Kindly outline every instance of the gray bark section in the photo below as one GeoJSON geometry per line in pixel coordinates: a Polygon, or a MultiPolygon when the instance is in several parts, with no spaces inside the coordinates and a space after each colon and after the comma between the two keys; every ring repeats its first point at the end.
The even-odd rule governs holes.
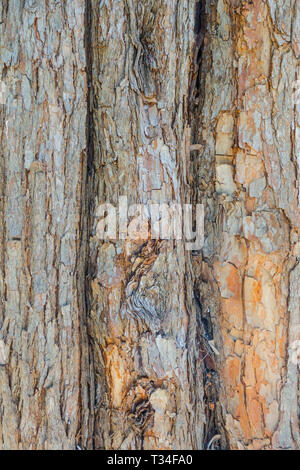
{"type": "Polygon", "coordinates": [[[86,441],[86,425],[89,413],[86,394],[86,335],[84,325],[82,237],[81,222],[82,187],[85,180],[87,89],[85,67],[84,35],[85,31],[85,2],[80,0],[64,2],[51,1],[47,2],[8,0],[0,4],[0,76],[6,87],[5,103],[2,107],[0,214],[1,219],[0,318],[0,338],[4,359],[0,369],[0,447],[6,449],[22,448],[72,449],[79,439],[86,441]]]}

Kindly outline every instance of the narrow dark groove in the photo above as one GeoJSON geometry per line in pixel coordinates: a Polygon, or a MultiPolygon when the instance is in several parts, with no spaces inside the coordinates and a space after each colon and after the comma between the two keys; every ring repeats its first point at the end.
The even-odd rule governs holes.
{"type": "Polygon", "coordinates": [[[91,269],[89,251],[89,239],[91,231],[91,222],[93,218],[94,208],[94,204],[93,192],[95,175],[94,154],[94,141],[93,136],[94,132],[93,117],[93,88],[92,77],[93,61],[92,38],[92,0],[86,0],[85,13],[85,42],[86,62],[87,94],[86,140],[87,144],[86,163],[86,170],[84,174],[85,178],[83,196],[83,223],[84,269],[83,292],[85,307],[85,313],[86,327],[85,329],[88,352],[88,365],[89,371],[87,381],[87,388],[86,392],[89,403],[89,418],[88,423],[89,431],[87,447],[94,450],[94,423],[93,419],[94,401],[94,365],[92,349],[88,332],[88,320],[90,309],[90,287],[91,269]]]}
{"type": "Polygon", "coordinates": [[[92,103],[93,96],[92,73],[93,64],[92,43],[92,9],[91,0],[86,0],[85,25],[85,41],[86,61],[87,83],[88,87],[87,100],[87,146],[88,144],[87,153],[87,181],[89,181],[94,169],[94,156],[93,133],[93,126],[92,103]]]}
{"type": "MultiPolygon", "coordinates": [[[[218,367],[214,353],[211,349],[209,342],[214,339],[214,328],[210,313],[203,304],[203,297],[207,296],[207,292],[197,260],[202,253],[193,253],[194,276],[195,280],[193,288],[194,294],[194,301],[196,308],[197,340],[197,346],[201,355],[206,422],[204,433],[203,448],[207,449],[212,438],[217,435],[225,436],[222,427],[222,420],[220,411],[216,405],[219,401],[220,389],[220,381],[218,367]]],[[[204,37],[209,34],[210,22],[210,2],[206,0],[201,0],[196,3],[195,10],[195,23],[194,30],[195,38],[194,55],[190,78],[189,103],[189,124],[191,128],[191,144],[206,144],[200,141],[200,131],[202,120],[202,108],[204,103],[205,89],[205,78],[209,65],[205,56],[205,48],[204,37]]],[[[199,174],[206,175],[207,179],[211,178],[211,173],[207,174],[207,170],[205,160],[201,158],[201,151],[192,151],[190,158],[192,200],[193,204],[205,203],[207,194],[200,189],[199,174]]],[[[222,442],[227,441],[223,437],[222,442]]]]}
{"type": "Polygon", "coordinates": [[[203,50],[203,42],[207,26],[207,20],[205,12],[205,4],[206,0],[201,0],[196,3],[195,9],[195,22],[194,29],[195,39],[193,61],[190,76],[189,101],[188,99],[189,107],[189,120],[190,124],[193,117],[198,110],[198,106],[200,93],[199,86],[200,88],[200,79],[201,65],[203,50]]]}

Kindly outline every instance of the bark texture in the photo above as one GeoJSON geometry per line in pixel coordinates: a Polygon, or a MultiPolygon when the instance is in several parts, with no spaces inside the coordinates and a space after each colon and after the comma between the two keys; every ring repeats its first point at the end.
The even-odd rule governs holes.
{"type": "Polygon", "coordinates": [[[201,141],[205,150],[201,158],[195,164],[197,198],[206,201],[206,243],[203,250],[202,264],[197,277],[198,290],[204,316],[210,312],[216,344],[221,353],[217,368],[221,385],[219,396],[228,444],[231,449],[299,449],[299,378],[297,366],[291,359],[291,344],[299,338],[300,315],[299,282],[299,183],[298,179],[299,145],[299,107],[292,100],[293,82],[297,77],[299,65],[299,23],[300,2],[281,2],[256,0],[249,2],[228,2],[221,0],[207,3],[207,29],[201,61],[199,84],[200,96],[199,121],[195,122],[195,133],[201,141]]]}
{"type": "Polygon", "coordinates": [[[85,354],[87,349],[84,314],[83,277],[84,269],[81,242],[83,238],[81,225],[82,190],[85,179],[87,93],[84,40],[85,28],[85,2],[80,0],[64,2],[14,1],[3,0],[0,6],[0,24],[1,48],[0,75],[6,86],[5,102],[1,109],[1,177],[0,222],[1,226],[0,311],[0,342],[2,354],[0,369],[0,447],[5,449],[74,448],[79,434],[86,438],[85,429],[89,414],[87,398],[85,354]]]}
{"type": "MultiPolygon", "coordinates": [[[[200,364],[196,364],[199,353],[196,342],[196,313],[193,297],[193,286],[190,256],[184,250],[184,241],[129,240],[103,243],[97,240],[97,217],[94,217],[90,242],[90,271],[92,274],[89,325],[89,331],[93,341],[94,361],[97,380],[95,422],[96,445],[113,449],[162,448],[201,448],[203,440],[203,406],[200,364]]],[[[92,96],[94,159],[95,176],[92,193],[97,205],[105,201],[118,205],[118,196],[128,196],[128,204],[183,202],[189,197],[187,170],[189,159],[188,94],[194,39],[194,2],[158,0],[104,2],[92,0],[91,36],[98,46],[93,48],[92,67],[93,92],[92,96]]]]}
{"type": "Polygon", "coordinates": [[[2,0],[0,7],[0,79],[5,85],[5,99],[1,106],[0,215],[0,449],[73,449],[77,447],[103,449],[300,449],[299,369],[292,357],[292,344],[300,338],[300,204],[299,197],[300,107],[293,100],[293,82],[299,78],[300,40],[300,0],[76,0],[56,1],[2,0]],[[129,204],[170,203],[203,203],[205,207],[205,242],[202,251],[188,252],[182,240],[98,240],[99,205],[105,202],[118,206],[120,196],[126,196],[129,204]]]}

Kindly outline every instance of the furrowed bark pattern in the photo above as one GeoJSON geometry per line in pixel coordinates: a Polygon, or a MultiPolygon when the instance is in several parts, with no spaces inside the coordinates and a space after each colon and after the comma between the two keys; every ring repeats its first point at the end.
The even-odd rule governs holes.
{"type": "Polygon", "coordinates": [[[297,367],[291,359],[291,344],[299,338],[299,191],[297,154],[299,150],[299,110],[292,100],[293,82],[297,77],[299,62],[299,2],[279,2],[255,0],[250,2],[228,2],[221,0],[213,3],[207,1],[208,28],[204,43],[200,85],[202,96],[200,112],[201,127],[197,135],[205,149],[196,166],[198,198],[206,203],[206,241],[198,277],[197,290],[203,314],[210,316],[214,329],[215,341],[220,352],[217,369],[221,378],[220,401],[229,448],[238,449],[299,448],[299,377],[297,367]]]}
{"type": "MultiPolygon", "coordinates": [[[[95,431],[96,447],[117,449],[202,448],[203,423],[201,365],[196,343],[196,321],[190,256],[184,250],[184,242],[143,240],[102,242],[97,239],[97,217],[95,217],[90,249],[92,279],[91,286],[91,306],[89,331],[92,338],[97,381],[95,395],[95,431]]],[[[94,0],[92,4],[93,70],[93,107],[95,180],[92,192],[96,198],[95,207],[106,201],[118,206],[118,196],[128,196],[128,204],[156,202],[189,202],[187,178],[190,137],[187,119],[189,80],[194,40],[194,1],[145,0],[138,2],[123,0],[101,2],[94,0]]]]}
{"type": "Polygon", "coordinates": [[[87,336],[84,332],[83,261],[81,250],[82,230],[81,225],[82,183],[85,179],[86,141],[86,84],[84,38],[85,1],[79,0],[68,2],[48,2],[8,0],[0,4],[0,76],[6,87],[5,103],[1,108],[2,131],[1,138],[1,203],[0,334],[1,350],[0,381],[1,385],[0,404],[0,447],[6,449],[73,449],[79,439],[86,445],[88,410],[85,374],[80,371],[86,369],[87,336]]]}
{"type": "Polygon", "coordinates": [[[2,0],[0,7],[0,176],[0,449],[158,449],[300,449],[299,369],[292,355],[292,345],[300,338],[300,222],[299,153],[300,105],[295,103],[294,82],[300,79],[300,4],[298,0],[65,0],[2,0]],[[205,243],[202,251],[188,252],[181,240],[100,240],[98,205],[107,202],[118,206],[120,196],[126,196],[129,203],[203,203],[205,207],[205,243]]]}

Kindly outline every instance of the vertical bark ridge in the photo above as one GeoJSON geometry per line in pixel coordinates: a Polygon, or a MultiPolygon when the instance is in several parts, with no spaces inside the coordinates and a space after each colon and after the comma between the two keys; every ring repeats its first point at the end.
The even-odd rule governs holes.
{"type": "MultiPolygon", "coordinates": [[[[196,342],[197,329],[190,255],[185,251],[183,241],[137,240],[100,241],[97,237],[97,216],[93,215],[93,229],[90,240],[90,257],[92,266],[90,325],[89,329],[95,361],[96,390],[95,403],[95,444],[97,448],[122,449],[160,449],[203,448],[203,400],[201,360],[196,342]]],[[[92,0],[93,71],[93,117],[95,152],[95,181],[94,194],[96,206],[107,201],[117,206],[119,196],[128,196],[128,204],[156,202],[190,202],[188,176],[190,133],[188,118],[189,77],[193,58],[195,2],[185,0],[161,1],[145,0],[138,2],[123,0],[102,2],[92,0]]]]}
{"type": "Polygon", "coordinates": [[[299,34],[295,18],[299,18],[299,5],[295,2],[279,2],[255,0],[251,2],[229,2],[221,0],[207,3],[209,26],[204,44],[201,84],[204,93],[201,105],[199,139],[203,141],[204,151],[200,161],[196,163],[199,193],[206,205],[206,241],[199,273],[197,289],[203,312],[210,312],[215,342],[220,353],[217,363],[220,379],[220,400],[226,437],[231,449],[265,449],[276,448],[291,449],[299,447],[299,390],[297,365],[292,359],[292,343],[299,338],[298,256],[299,230],[298,171],[297,154],[298,110],[292,99],[293,84],[299,65],[299,34]]]}
{"type": "Polygon", "coordinates": [[[1,149],[1,195],[0,344],[1,348],[0,381],[1,385],[0,404],[0,448],[7,449],[74,449],[79,439],[85,444],[87,440],[88,403],[87,395],[81,392],[86,389],[85,373],[82,368],[86,363],[85,307],[83,294],[84,262],[82,239],[82,206],[86,159],[86,103],[87,89],[85,68],[84,33],[85,2],[81,0],[69,2],[46,2],[12,0],[0,2],[0,30],[1,43],[0,76],[6,87],[5,100],[1,108],[2,120],[1,149]]]}
{"type": "Polygon", "coordinates": [[[293,346],[300,338],[300,312],[299,107],[292,93],[299,75],[300,43],[300,3],[296,0],[140,0],[77,0],[69,1],[3,0],[0,5],[0,138],[0,449],[159,449],[299,449],[299,374],[293,346]],[[205,207],[205,243],[202,250],[187,252],[183,240],[126,239],[100,240],[99,204],[107,202],[118,206],[120,196],[126,196],[129,204],[172,203],[202,203],[205,207]]]}

